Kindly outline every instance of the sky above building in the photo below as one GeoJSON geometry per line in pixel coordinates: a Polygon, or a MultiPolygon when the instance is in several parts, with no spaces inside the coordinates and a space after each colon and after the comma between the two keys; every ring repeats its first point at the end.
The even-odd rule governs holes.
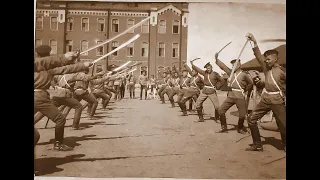
{"type": "MultiPolygon", "coordinates": [[[[245,35],[250,32],[256,37],[259,46],[262,52],[266,50],[275,48],[286,43],[284,42],[273,42],[263,43],[258,41],[265,39],[286,39],[286,10],[284,4],[255,4],[233,3],[190,3],[189,6],[188,39],[188,51],[187,56],[189,61],[197,57],[202,58],[194,63],[202,68],[207,62],[209,62],[214,65],[214,70],[222,74],[222,71],[215,65],[214,54],[229,42],[232,41],[232,43],[220,53],[219,57],[227,66],[231,67],[230,60],[237,58],[246,41],[245,35]]],[[[250,43],[249,42],[240,58],[243,64],[244,63],[254,58],[250,43]]]]}

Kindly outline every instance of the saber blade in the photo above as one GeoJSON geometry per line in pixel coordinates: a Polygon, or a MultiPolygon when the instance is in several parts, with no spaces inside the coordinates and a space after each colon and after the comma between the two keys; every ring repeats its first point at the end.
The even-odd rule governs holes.
{"type": "Polygon", "coordinates": [[[127,33],[131,30],[136,28],[137,27],[141,25],[146,21],[150,19],[150,17],[148,17],[144,19],[138,23],[133,26],[129,28],[123,32],[112,38],[105,41],[90,48],[80,53],[80,55],[84,54],[96,48],[108,43],[117,38],[127,33]]]}
{"type": "Polygon", "coordinates": [[[138,34],[133,37],[134,38],[129,39],[129,40],[118,47],[105,55],[104,55],[101,57],[92,62],[93,64],[94,62],[94,64],[110,55],[119,50],[128,45],[140,37],[140,34],[138,34]]]}
{"type": "Polygon", "coordinates": [[[218,54],[229,45],[233,42],[232,41],[230,42],[221,49],[220,50],[219,52],[218,50],[218,54]]]}

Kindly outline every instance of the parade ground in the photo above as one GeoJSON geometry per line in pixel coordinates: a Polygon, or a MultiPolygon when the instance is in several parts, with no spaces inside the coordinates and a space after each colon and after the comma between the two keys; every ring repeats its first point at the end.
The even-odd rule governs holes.
{"type": "MultiPolygon", "coordinates": [[[[47,119],[45,118],[35,125],[41,136],[38,144],[35,149],[35,164],[40,176],[58,176],[100,178],[128,177],[153,178],[233,179],[286,179],[286,154],[282,149],[279,132],[266,131],[261,129],[261,134],[264,145],[264,152],[249,152],[245,150],[252,141],[251,136],[237,133],[236,128],[238,117],[229,114],[237,110],[233,107],[226,113],[229,132],[220,134],[214,132],[220,129],[220,124],[209,118],[214,115],[213,107],[209,99],[204,103],[205,123],[194,123],[198,118],[195,112],[186,117],[181,116],[180,107],[172,108],[168,100],[164,105],[158,100],[140,100],[139,96],[140,92],[136,91],[136,99],[130,99],[127,91],[124,99],[115,101],[112,99],[106,110],[102,110],[100,102],[96,114],[97,120],[90,120],[83,109],[80,126],[85,129],[76,131],[71,129],[74,110],[68,114],[65,131],[65,144],[74,147],[74,151],[62,152],[47,150],[52,148],[54,139],[54,123],[50,121],[46,129],[44,129],[47,119]]],[[[226,97],[225,92],[219,92],[220,105],[226,97]]]]}

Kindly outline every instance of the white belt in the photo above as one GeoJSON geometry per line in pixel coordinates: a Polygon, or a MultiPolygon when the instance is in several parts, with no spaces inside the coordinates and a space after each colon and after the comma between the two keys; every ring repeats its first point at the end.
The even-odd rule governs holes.
{"type": "Polygon", "coordinates": [[[233,91],[237,91],[242,92],[244,91],[240,89],[236,89],[232,88],[233,91]]]}
{"type": "Polygon", "coordinates": [[[188,87],[182,87],[182,89],[188,89],[188,87]]]}
{"type": "Polygon", "coordinates": [[[280,94],[280,91],[273,92],[269,92],[265,89],[263,89],[263,92],[268,94],[271,95],[280,94]]]}
{"type": "Polygon", "coordinates": [[[34,89],[35,92],[47,91],[46,90],[42,89],[34,89]]]}
{"type": "Polygon", "coordinates": [[[215,89],[217,88],[210,86],[206,86],[206,85],[203,87],[215,89]]]}

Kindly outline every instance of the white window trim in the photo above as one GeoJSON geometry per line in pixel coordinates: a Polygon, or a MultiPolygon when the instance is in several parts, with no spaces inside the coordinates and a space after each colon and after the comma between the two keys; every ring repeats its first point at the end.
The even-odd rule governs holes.
{"type": "Polygon", "coordinates": [[[146,21],[146,23],[148,27],[147,30],[148,28],[148,32],[143,32],[143,23],[141,26],[141,33],[148,34],[149,32],[150,26],[149,28],[150,24],[149,20],[150,22],[150,20],[150,19],[146,21]]]}
{"type": "MultiPolygon", "coordinates": [[[[134,51],[135,50],[134,46],[134,42],[132,42],[133,47],[132,45],[133,51],[132,50],[133,54],[132,56],[129,56],[128,53],[128,46],[125,47],[127,47],[127,51],[126,54],[127,52],[126,56],[129,57],[134,57],[134,54],[135,54],[134,51]]],[[[130,44],[131,44],[131,43],[130,42],[130,44]]]]}
{"type": "MultiPolygon", "coordinates": [[[[117,52],[117,56],[116,54],[115,56],[113,52],[112,54],[113,57],[118,57],[119,51],[121,50],[118,50],[117,52]]],[[[112,47],[112,42],[117,42],[118,44],[119,45],[119,42],[117,41],[112,41],[111,44],[111,50],[109,51],[112,51],[113,45],[112,47]]],[[[117,48],[117,47],[116,46],[116,48],[117,48]]],[[[119,46],[118,46],[118,47],[119,47],[119,46]]]]}
{"type": "Polygon", "coordinates": [[[148,42],[141,42],[141,56],[145,58],[148,58],[149,56],[149,43],[148,42]],[[142,56],[142,52],[143,44],[146,43],[148,46],[148,50],[147,48],[148,52],[148,56],[142,56]]]}
{"type": "MultiPolygon", "coordinates": [[[[36,39],[36,40],[35,44],[37,41],[38,40],[41,42],[39,46],[41,46],[43,41],[41,40],[43,39],[36,39]]],[[[37,44],[36,43],[36,45],[37,45],[37,44]]]]}
{"type": "MultiPolygon", "coordinates": [[[[130,27],[128,25],[128,21],[131,20],[133,20],[133,25],[131,27],[134,26],[135,24],[135,20],[133,19],[127,19],[127,24],[126,28],[129,29],[130,27]]],[[[134,27],[133,32],[130,31],[127,33],[131,34],[135,33],[135,29],[134,27]]]]}
{"type": "MultiPolygon", "coordinates": [[[[66,41],[71,41],[72,43],[72,44],[71,48],[72,46],[71,51],[72,52],[74,48],[74,45],[73,40],[68,40],[66,41]]],[[[66,42],[66,47],[69,46],[66,42]]],[[[67,50],[67,49],[66,48],[66,50],[67,50]]]]}
{"type": "Polygon", "coordinates": [[[166,20],[159,20],[158,34],[166,34],[166,31],[167,27],[166,29],[167,25],[166,20]],[[165,31],[164,33],[160,33],[159,30],[161,25],[160,24],[161,21],[164,21],[165,23],[165,29],[164,27],[165,31]]]}
{"type": "Polygon", "coordinates": [[[172,23],[172,34],[176,35],[180,34],[180,30],[181,26],[180,25],[180,21],[178,20],[173,20],[172,23]],[[174,25],[174,21],[178,21],[179,22],[178,29],[178,33],[174,33],[173,30],[174,25]]]}
{"type": "MultiPolygon", "coordinates": [[[[102,46],[103,48],[102,55],[99,55],[97,50],[99,49],[97,47],[96,49],[96,56],[103,56],[104,54],[105,48],[103,44],[102,46]]],[[[98,41],[96,41],[97,46],[98,45],[98,41]]],[[[103,43],[103,41],[100,42],[103,43]]],[[[99,47],[101,47],[100,45],[99,47]]]]}
{"type": "Polygon", "coordinates": [[[115,33],[119,33],[120,29],[120,20],[116,18],[112,19],[111,20],[111,25],[110,29],[111,27],[111,32],[115,33]],[[118,20],[118,32],[113,31],[113,20],[118,20]]]}
{"type": "Polygon", "coordinates": [[[55,31],[59,30],[58,29],[58,23],[59,25],[58,21],[58,17],[54,16],[50,16],[50,30],[55,31]],[[52,29],[51,25],[52,23],[52,18],[55,18],[53,17],[57,18],[57,23],[56,21],[57,25],[57,28],[56,29],[52,29]]]}
{"type": "Polygon", "coordinates": [[[35,29],[38,30],[43,30],[43,25],[44,17],[43,16],[39,16],[37,17],[41,17],[42,21],[41,19],[41,29],[35,29]]]}
{"type": "MultiPolygon", "coordinates": [[[[82,41],[87,41],[88,43],[88,49],[89,47],[89,41],[87,40],[80,40],[80,51],[82,51],[82,41]]],[[[82,54],[81,56],[88,56],[89,54],[89,52],[86,52],[86,54],[82,54]]]]}
{"type": "Polygon", "coordinates": [[[80,27],[82,32],[88,32],[90,31],[90,19],[87,17],[83,17],[82,16],[81,21],[80,27]],[[88,30],[84,30],[84,31],[82,29],[83,19],[86,18],[88,19],[88,30]]]}
{"type": "Polygon", "coordinates": [[[166,44],[163,42],[159,42],[158,45],[158,57],[165,57],[166,53],[165,54],[166,50],[166,44]],[[163,47],[164,51],[164,56],[159,56],[160,43],[163,43],[164,45],[164,49],[163,47]]]}
{"type": "Polygon", "coordinates": [[[179,43],[172,43],[172,55],[171,53],[172,58],[179,58],[180,54],[179,49],[180,51],[180,47],[179,43]],[[173,48],[174,50],[173,46],[174,44],[178,44],[178,56],[177,57],[173,57],[173,48]]]}
{"type": "MultiPolygon", "coordinates": [[[[50,42],[52,41],[56,41],[57,42],[56,49],[56,54],[54,54],[54,55],[58,54],[58,40],[53,39],[49,39],[49,46],[51,47],[51,43],[50,42]]],[[[51,56],[51,52],[50,50],[50,54],[51,56]]]]}
{"type": "Polygon", "coordinates": [[[106,26],[105,18],[97,18],[97,32],[105,32],[106,26]],[[99,20],[98,22],[99,19],[103,19],[104,23],[102,24],[104,24],[104,28],[103,31],[99,31],[99,25],[98,27],[99,23],[98,24],[99,20]]]}
{"type": "Polygon", "coordinates": [[[73,31],[74,31],[74,26],[75,22],[73,17],[69,17],[67,18],[67,22],[68,24],[68,19],[73,19],[73,25],[71,30],[69,30],[67,29],[68,32],[73,31]]]}

